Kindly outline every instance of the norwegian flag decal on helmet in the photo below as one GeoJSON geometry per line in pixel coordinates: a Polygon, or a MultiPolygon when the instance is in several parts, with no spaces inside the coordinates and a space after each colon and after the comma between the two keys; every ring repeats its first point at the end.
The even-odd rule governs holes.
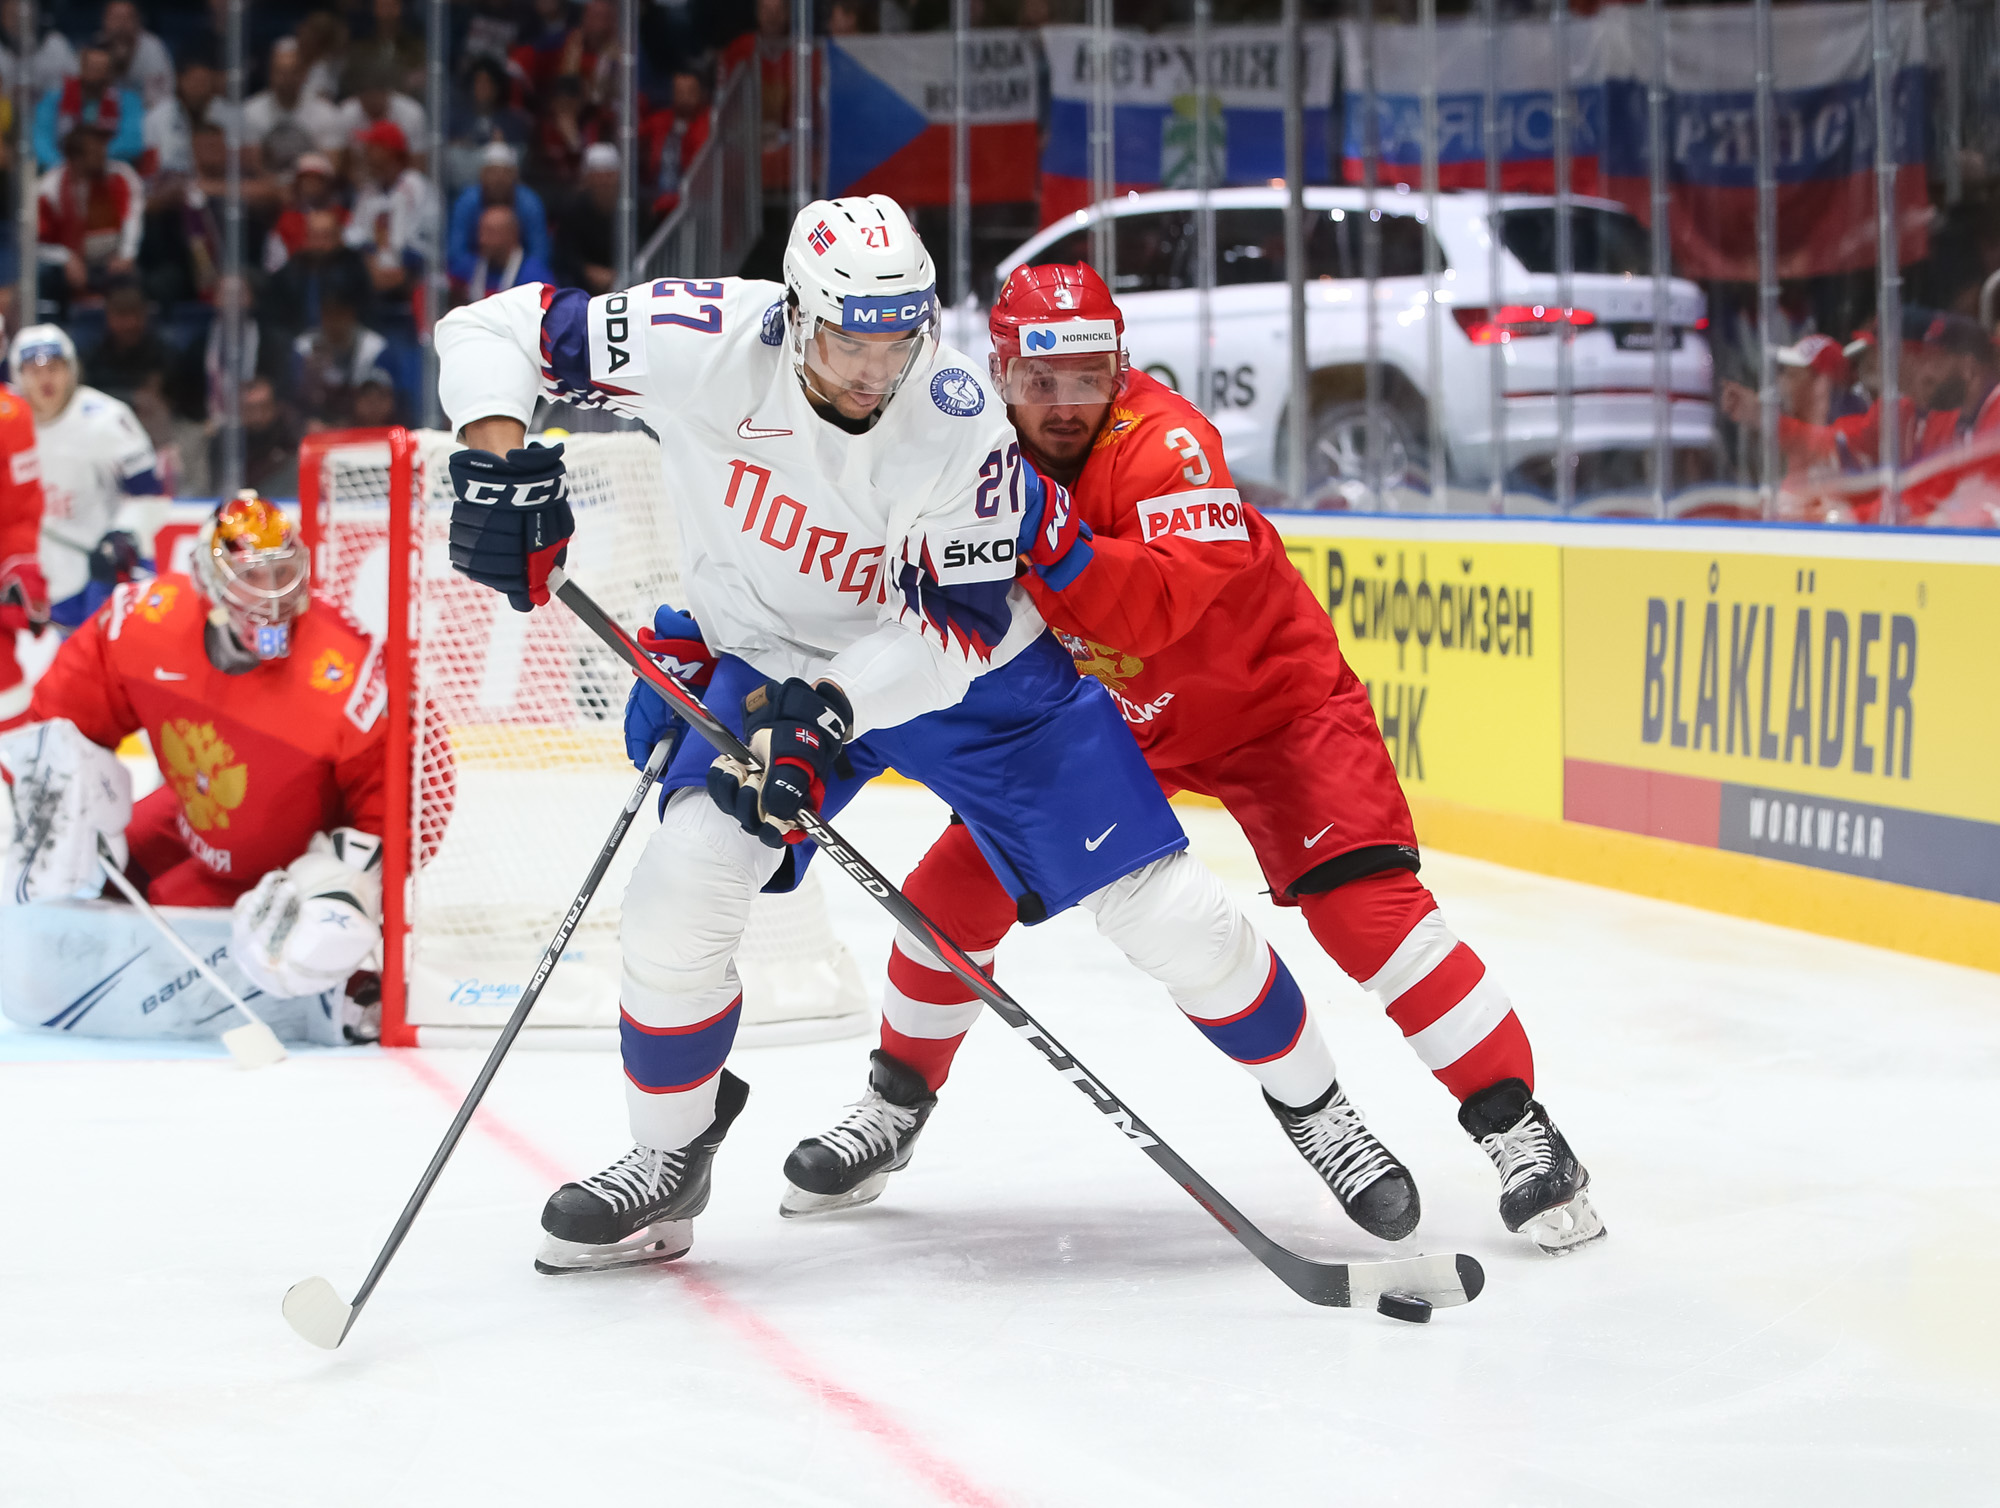
{"type": "Polygon", "coordinates": [[[808,240],[816,254],[823,256],[835,240],[834,234],[823,219],[809,235],[808,240]]]}

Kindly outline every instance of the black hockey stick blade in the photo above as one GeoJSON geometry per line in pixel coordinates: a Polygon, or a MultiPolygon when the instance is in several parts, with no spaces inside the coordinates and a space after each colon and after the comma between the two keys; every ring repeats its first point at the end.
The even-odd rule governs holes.
{"type": "MultiPolygon", "coordinates": [[[[1384,1291],[1424,1298],[1436,1308],[1469,1303],[1484,1288],[1484,1272],[1473,1256],[1453,1254],[1350,1264],[1322,1262],[1292,1252],[1263,1233],[1129,1109],[893,884],[809,807],[800,813],[799,824],[816,845],[912,934],[926,941],[957,977],[1068,1080],[1263,1265],[1303,1299],[1330,1307],[1372,1306],[1384,1291]]],[[[684,685],[655,664],[619,625],[558,567],[550,572],[549,589],[720,753],[753,769],[757,766],[743,742],[684,685]]]]}
{"type": "Polygon", "coordinates": [[[336,1349],[343,1342],[403,1242],[591,902],[646,797],[665,766],[670,744],[666,739],[657,744],[582,885],[542,955],[528,983],[432,1159],[407,1202],[378,1257],[351,1304],[343,1301],[327,1279],[315,1276],[296,1283],[287,1292],[281,1306],[286,1321],[303,1339],[326,1350],[336,1349]]]}

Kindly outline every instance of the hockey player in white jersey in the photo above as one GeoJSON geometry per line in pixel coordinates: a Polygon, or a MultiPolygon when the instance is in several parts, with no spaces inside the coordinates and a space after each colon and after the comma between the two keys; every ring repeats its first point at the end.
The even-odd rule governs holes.
{"type": "MultiPolygon", "coordinates": [[[[684,739],[666,770],[661,821],[630,881],[622,921],[621,1042],[634,1149],[600,1173],[559,1188],[545,1208],[541,1271],[562,1272],[669,1259],[688,1250],[716,1151],[748,1092],[725,1067],[741,1008],[735,954],[754,893],[794,885],[813,852],[794,824],[806,805],[831,817],[871,776],[892,765],[949,801],[1032,923],[1076,904],[1279,1104],[1326,1102],[1334,1066],[1290,974],[1198,862],[1102,686],[1079,676],[1015,580],[1018,567],[1066,580],[1090,558],[1090,538],[1065,493],[1024,463],[1002,405],[970,361],[939,343],[932,262],[895,202],[876,196],[811,204],[793,224],[782,286],[740,279],[659,281],[600,297],[531,284],[456,311],[439,325],[440,401],[469,448],[453,455],[452,563],[525,610],[542,601],[572,527],[559,448],[521,447],[537,394],[607,405],[642,418],[658,433],[682,539],[683,581],[695,622],[663,610],[651,641],[697,672],[714,713],[739,729],[763,765],[755,776],[684,739]]],[[[1312,1163],[1359,1224],[1392,1239],[1415,1227],[1420,1207],[1409,1172],[1353,1117],[1324,1128],[1333,1155],[1312,1163]]],[[[900,1091],[892,1063],[880,1062],[852,1119],[855,1148],[886,1142],[904,1162],[930,1107],[900,1091]]],[[[672,721],[642,688],[628,709],[628,743],[648,747],[672,721]]]]}
{"type": "Polygon", "coordinates": [[[125,498],[161,495],[153,446],[133,411],[126,403],[80,382],[77,352],[67,333],[55,325],[35,325],[21,331],[10,353],[10,377],[34,410],[44,496],[40,562],[49,590],[51,619],[65,630],[74,629],[102,604],[139,561],[134,536],[114,528],[118,510],[125,498]]]}

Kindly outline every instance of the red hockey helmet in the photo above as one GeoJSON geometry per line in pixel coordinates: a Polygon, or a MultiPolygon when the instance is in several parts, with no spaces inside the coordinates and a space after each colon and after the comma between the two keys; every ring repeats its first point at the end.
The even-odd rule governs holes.
{"type": "Polygon", "coordinates": [[[991,361],[994,384],[1008,404],[1051,405],[1106,403],[1116,398],[1125,386],[1129,365],[1123,342],[1123,316],[1101,278],[1087,265],[1018,266],[1010,275],[988,317],[993,349],[991,361]]]}

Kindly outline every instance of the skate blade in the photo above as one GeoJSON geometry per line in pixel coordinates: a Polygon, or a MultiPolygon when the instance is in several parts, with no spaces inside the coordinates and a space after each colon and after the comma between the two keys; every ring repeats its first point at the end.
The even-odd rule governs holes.
{"type": "Polygon", "coordinates": [[[837,1194],[816,1194],[789,1183],[779,1206],[780,1217],[790,1218],[824,1214],[865,1205],[876,1200],[885,1189],[891,1170],[885,1169],[856,1185],[853,1189],[837,1194]]]}
{"type": "Polygon", "coordinates": [[[533,1263],[537,1272],[549,1275],[613,1270],[675,1260],[689,1252],[692,1244],[692,1218],[660,1221],[622,1242],[597,1245],[567,1241],[545,1233],[544,1245],[533,1263]]]}
{"type": "Polygon", "coordinates": [[[1567,1203],[1543,1211],[1523,1224],[1522,1229],[1544,1252],[1553,1256],[1566,1255],[1605,1237],[1608,1231],[1585,1192],[1580,1192],[1567,1203]]]}

